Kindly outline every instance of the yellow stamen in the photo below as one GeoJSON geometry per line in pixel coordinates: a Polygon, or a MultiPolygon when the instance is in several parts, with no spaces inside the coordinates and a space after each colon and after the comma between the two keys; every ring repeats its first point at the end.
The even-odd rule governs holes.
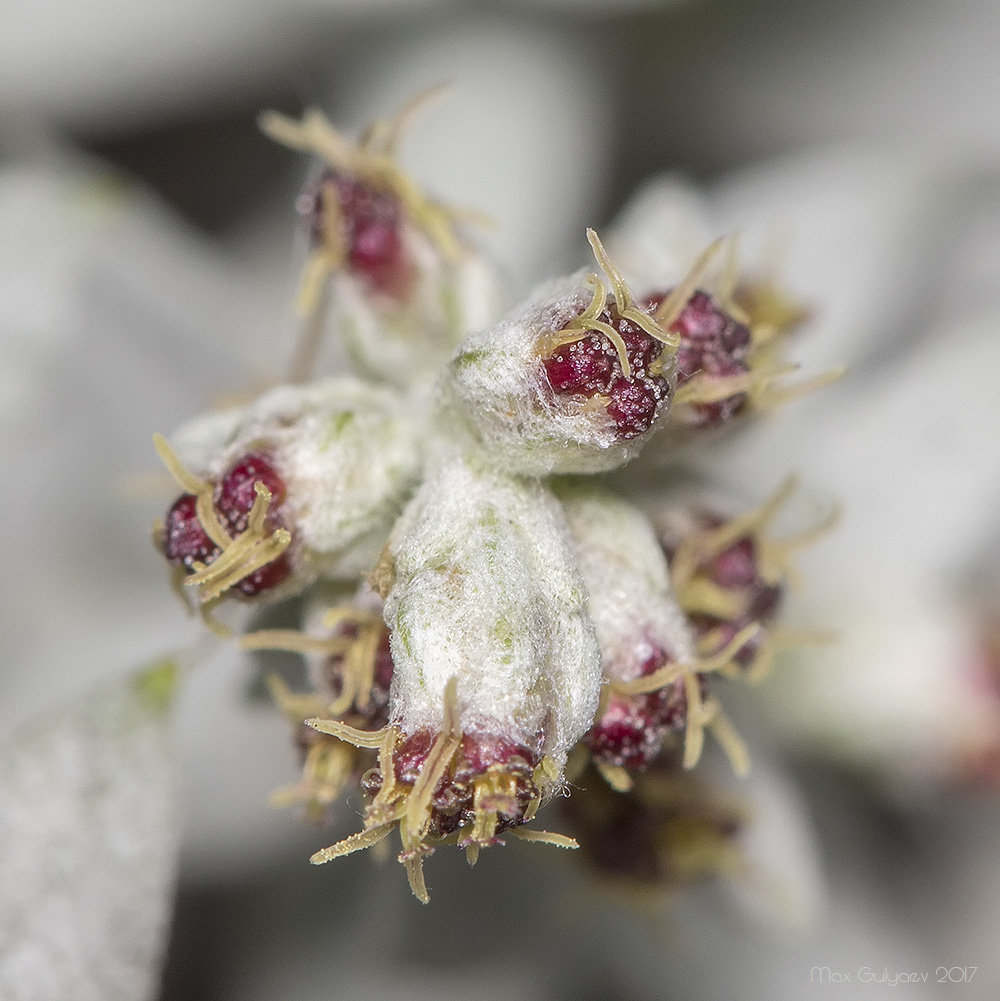
{"type": "Polygon", "coordinates": [[[669,350],[662,353],[651,365],[658,365],[662,369],[672,357],[680,342],[679,336],[658,322],[657,318],[635,305],[634,298],[618,268],[612,262],[595,231],[588,228],[587,236],[597,261],[614,290],[618,314],[638,326],[651,337],[664,345],[669,350]]]}
{"type": "Polygon", "coordinates": [[[273,700],[282,712],[294,723],[300,723],[317,711],[322,711],[324,700],[317,694],[300,694],[292,692],[282,677],[273,672],[266,675],[266,683],[270,694],[273,700]]]}
{"type": "Polygon", "coordinates": [[[739,255],[740,233],[732,233],[726,242],[726,251],[722,273],[716,294],[716,298],[726,313],[738,322],[746,326],[750,325],[750,318],[734,299],[734,294],[739,276],[739,255]]]}
{"type": "Polygon", "coordinates": [[[753,346],[757,348],[769,344],[801,323],[808,316],[809,310],[781,290],[775,276],[779,268],[772,265],[767,276],[738,288],[735,292],[748,319],[747,325],[751,328],[753,346]]]}
{"type": "Polygon", "coordinates": [[[567,849],[578,849],[579,845],[576,840],[568,836],[548,831],[528,829],[523,827],[510,828],[507,833],[523,841],[546,844],[567,849]]]}
{"type": "Polygon", "coordinates": [[[358,760],[358,751],[339,741],[325,741],[320,739],[309,748],[303,766],[302,780],[298,784],[280,788],[269,796],[270,803],[277,807],[286,807],[304,803],[308,811],[318,820],[322,817],[324,809],[336,800],[355,771],[358,760]]]}
{"type": "Polygon", "coordinates": [[[413,842],[422,841],[432,818],[432,800],[438,784],[444,776],[461,741],[461,737],[442,731],[434,740],[425,762],[409,796],[405,820],[402,826],[413,842]]]}
{"type": "Polygon", "coordinates": [[[379,749],[378,767],[382,778],[382,785],[366,812],[366,823],[374,825],[385,823],[400,815],[396,802],[399,798],[393,756],[398,736],[396,728],[390,727],[379,749]]]}
{"type": "Polygon", "coordinates": [[[692,769],[700,759],[704,741],[704,725],[712,718],[707,705],[702,703],[698,676],[692,673],[684,674],[684,685],[687,704],[683,764],[684,769],[692,769]]]}
{"type": "Polygon", "coordinates": [[[739,735],[732,723],[715,700],[711,700],[711,716],[708,722],[708,727],[728,757],[734,772],[737,776],[743,778],[749,773],[750,765],[749,753],[746,744],[739,735]]]}
{"type": "Polygon", "coordinates": [[[217,546],[224,549],[230,545],[232,539],[226,528],[222,523],[215,509],[211,484],[207,484],[196,496],[196,517],[211,541],[217,546]]]}
{"type": "MultiPolygon", "coordinates": [[[[778,653],[784,650],[802,647],[828,645],[836,642],[838,638],[834,632],[817,630],[801,630],[779,627],[762,630],[762,637],[752,661],[745,668],[733,663],[731,668],[722,670],[727,677],[738,678],[751,685],[757,684],[764,680],[772,670],[778,653]]],[[[699,645],[701,649],[710,650],[717,646],[723,634],[722,628],[707,632],[701,639],[699,645]]]]}
{"type": "Polygon", "coordinates": [[[674,400],[674,406],[705,404],[717,402],[741,393],[749,393],[759,381],[759,377],[753,371],[730,376],[712,376],[702,372],[696,374],[676,389],[674,400]]]}
{"type": "Polygon", "coordinates": [[[633,780],[625,768],[596,758],[594,762],[598,771],[612,789],[621,793],[628,792],[634,785],[633,780]]]}
{"type": "Polygon", "coordinates": [[[156,432],[152,438],[153,444],[162,462],[172,476],[185,492],[196,496],[206,489],[210,489],[210,484],[194,476],[185,468],[165,438],[156,432]]]}
{"type": "Polygon", "coordinates": [[[334,736],[348,743],[360,748],[377,749],[381,747],[386,738],[390,727],[385,727],[375,731],[364,731],[353,727],[340,721],[317,718],[309,718],[304,721],[307,725],[320,732],[334,736]]]}
{"type": "Polygon", "coordinates": [[[697,259],[685,278],[663,301],[653,314],[653,318],[663,329],[668,330],[678,318],[697,288],[698,284],[715,256],[723,245],[724,239],[720,238],[713,242],[697,259]]]}
{"type": "Polygon", "coordinates": [[[423,870],[423,857],[419,854],[402,859],[405,867],[409,884],[414,895],[420,902],[425,904],[429,903],[429,895],[426,885],[423,870]]]}
{"type": "MultiPolygon", "coordinates": [[[[214,614],[214,610],[219,601],[219,598],[197,605],[197,612],[203,624],[218,638],[228,640],[233,638],[233,630],[218,620],[214,614]]],[[[182,589],[185,575],[181,572],[178,586],[182,589]]],[[[184,599],[187,604],[186,593],[184,599]]]]}
{"type": "Polygon", "coordinates": [[[632,680],[609,679],[608,686],[612,691],[624,695],[639,695],[652,693],[682,678],[716,672],[722,672],[732,663],[733,659],[747,643],[756,638],[762,632],[762,627],[757,623],[752,623],[739,631],[722,650],[710,657],[696,659],[693,664],[668,664],[652,673],[632,680]]]}
{"type": "MultiPolygon", "coordinates": [[[[706,614],[720,619],[733,620],[743,616],[746,604],[746,596],[729,589],[722,588],[707,577],[697,575],[683,584],[683,596],[681,603],[684,611],[690,614],[706,614]]],[[[676,589],[680,595],[680,584],[676,589]]]]}
{"type": "Polygon", "coordinates": [[[420,92],[410,99],[388,120],[377,120],[365,131],[360,144],[367,149],[377,149],[381,146],[381,151],[388,155],[394,155],[401,136],[412,124],[414,120],[428,108],[451,93],[453,89],[450,84],[442,83],[420,92]]]}
{"type": "Polygon", "coordinates": [[[757,391],[753,398],[755,408],[762,410],[770,410],[789,402],[803,397],[836,382],[844,376],[847,370],[846,366],[838,366],[828,371],[790,386],[774,386],[775,377],[758,379],[757,391]]]}
{"type": "Polygon", "coordinates": [[[344,266],[347,259],[348,249],[345,233],[345,223],[336,186],[331,182],[323,185],[319,192],[320,214],[320,244],[307,258],[300,285],[296,308],[299,317],[311,318],[313,322],[304,324],[296,352],[295,368],[300,369],[298,381],[305,381],[310,374],[322,333],[326,290],[329,277],[344,266]]]}
{"type": "Polygon", "coordinates": [[[296,630],[271,629],[245,634],[239,639],[238,646],[245,650],[279,650],[307,654],[331,655],[344,653],[352,641],[346,637],[323,638],[313,637],[296,630]]]}
{"type": "Polygon", "coordinates": [[[392,830],[392,824],[387,824],[380,827],[373,827],[357,833],[312,855],[309,861],[315,865],[323,864],[337,858],[371,847],[385,838],[392,830]]]}

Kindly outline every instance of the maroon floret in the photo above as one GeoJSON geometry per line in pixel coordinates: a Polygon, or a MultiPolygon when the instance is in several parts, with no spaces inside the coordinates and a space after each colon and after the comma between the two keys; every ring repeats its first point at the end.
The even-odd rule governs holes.
{"type": "Polygon", "coordinates": [[[542,362],[549,384],[557,396],[579,396],[590,397],[600,394],[608,399],[607,412],[614,421],[619,437],[625,441],[648,432],[669,395],[669,383],[662,376],[649,374],[649,366],[661,353],[663,345],[636,324],[620,316],[613,301],[609,300],[608,307],[599,317],[600,321],[610,325],[622,336],[632,371],[629,378],[625,377],[617,350],[605,334],[595,331],[581,339],[560,346],[542,362]]]}
{"type": "Polygon", "coordinates": [[[313,243],[321,244],[324,237],[323,201],[331,195],[337,199],[348,266],[352,272],[363,279],[372,290],[397,298],[405,297],[412,283],[413,269],[402,240],[402,209],[398,198],[394,193],[374,188],[357,177],[327,171],[300,197],[299,210],[305,219],[313,243]]]}
{"type": "MultiPolygon", "coordinates": [[[[269,456],[261,453],[248,453],[231,466],[216,485],[213,498],[216,514],[232,536],[246,531],[250,513],[257,496],[254,483],[262,482],[272,494],[265,521],[265,527],[269,532],[285,526],[280,509],[286,497],[285,485],[269,456]]],[[[164,554],[169,561],[193,573],[195,562],[210,564],[220,555],[221,550],[211,541],[197,517],[196,497],[184,493],[172,506],[167,516],[164,537],[164,554]]],[[[287,549],[274,560],[250,573],[234,586],[239,592],[250,597],[278,586],[289,577],[293,569],[287,549]]]]}
{"type": "MultiPolygon", "coordinates": [[[[699,290],[694,293],[669,329],[681,338],[677,356],[678,386],[698,373],[719,377],[737,376],[749,372],[747,361],[751,340],[750,330],[727,313],[708,293],[699,290]]],[[[694,404],[688,409],[690,424],[701,427],[720,423],[739,413],[747,402],[747,393],[736,393],[719,401],[694,404]]],[[[653,312],[669,295],[669,291],[649,297],[644,305],[653,312]]]]}
{"type": "Polygon", "coordinates": [[[189,494],[182,494],[174,503],[168,512],[164,537],[164,554],[168,560],[191,570],[193,562],[208,563],[219,554],[219,550],[207,535],[198,519],[196,511],[196,496],[189,494]]]}
{"type": "Polygon", "coordinates": [[[286,499],[286,488],[271,459],[266,454],[253,452],[244,456],[225,473],[216,488],[214,499],[216,507],[229,526],[233,535],[246,531],[249,515],[257,496],[255,486],[257,482],[262,483],[271,494],[265,524],[270,531],[282,526],[279,510],[286,499]]]}
{"type": "MultiPolygon", "coordinates": [[[[431,814],[428,833],[435,837],[446,836],[472,824],[475,818],[475,781],[495,770],[512,780],[514,789],[511,799],[504,798],[496,807],[498,814],[495,835],[522,823],[529,804],[537,794],[532,775],[540,757],[524,746],[502,736],[483,734],[464,734],[448,767],[435,788],[431,802],[431,814]]],[[[437,734],[427,729],[420,729],[402,739],[393,752],[393,764],[396,782],[400,786],[413,787],[422,772],[437,734]]],[[[374,797],[382,787],[383,781],[379,768],[375,767],[364,776],[363,787],[369,796],[374,797]]]]}
{"type": "MultiPolygon", "coordinates": [[[[687,720],[687,699],[683,679],[678,679],[653,692],[639,695],[612,694],[601,716],[584,738],[595,760],[620,767],[643,770],[658,756],[666,733],[683,729],[687,720]]],[[[658,650],[644,662],[639,677],[647,677],[672,661],[666,651],[658,650]]],[[[704,688],[704,680],[699,677],[699,682],[704,688]]]]}
{"type": "MultiPolygon", "coordinates": [[[[736,540],[725,549],[704,561],[698,570],[698,574],[716,586],[737,595],[742,612],[730,620],[699,612],[688,617],[700,638],[711,633],[718,638],[708,655],[722,651],[741,630],[752,624],[768,626],[778,614],[785,590],[781,583],[770,583],[761,576],[758,543],[751,534],[736,540]]],[[[742,645],[732,659],[743,668],[752,665],[765,639],[765,633],[761,631],[742,645]]],[[[724,525],[724,519],[714,514],[700,513],[694,518],[701,531],[713,531],[724,525]]],[[[676,555],[678,540],[664,540],[663,548],[669,565],[676,555]]]]}

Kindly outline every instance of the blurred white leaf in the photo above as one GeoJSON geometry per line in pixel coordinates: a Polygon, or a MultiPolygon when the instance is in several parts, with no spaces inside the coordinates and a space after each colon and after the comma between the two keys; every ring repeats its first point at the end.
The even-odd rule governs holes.
{"type": "Polygon", "coordinates": [[[0,995],[7,1001],[135,1001],[155,995],[170,910],[179,839],[169,732],[169,703],[177,668],[167,661],[117,683],[103,686],[74,704],[49,712],[22,728],[0,753],[0,866],[0,995]]]}

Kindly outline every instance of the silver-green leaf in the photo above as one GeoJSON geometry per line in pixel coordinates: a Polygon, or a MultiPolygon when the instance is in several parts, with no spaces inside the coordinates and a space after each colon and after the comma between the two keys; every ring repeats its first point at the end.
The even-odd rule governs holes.
{"type": "Polygon", "coordinates": [[[90,693],[78,702],[36,718],[0,749],[0,994],[7,1001],[138,1001],[155,995],[172,902],[179,830],[169,729],[169,707],[177,672],[172,662],[164,662],[90,693]]]}

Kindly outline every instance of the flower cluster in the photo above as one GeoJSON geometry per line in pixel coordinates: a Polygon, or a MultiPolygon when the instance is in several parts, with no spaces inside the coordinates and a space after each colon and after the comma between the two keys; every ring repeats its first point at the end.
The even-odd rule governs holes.
{"type": "MultiPolygon", "coordinates": [[[[597,267],[543,285],[505,316],[497,273],[466,233],[463,214],[428,197],[396,163],[395,147],[418,101],[351,143],[315,111],[296,122],[270,113],[261,124],[277,140],[320,157],[324,166],[298,202],[311,250],[299,300],[304,330],[287,382],[238,407],[200,417],[155,445],[182,492],[153,534],[176,579],[214,626],[217,605],[299,599],[303,629],[245,632],[242,647],[295,649],[311,664],[312,692],[296,693],[274,680],[275,698],[293,722],[304,762],[302,780],[278,794],[318,818],[351,785],[367,797],[362,831],[312,856],[319,863],[371,846],[398,829],[411,888],[426,901],[422,860],[442,844],[465,848],[470,860],[508,835],[573,848],[576,840],[530,826],[539,808],[574,789],[567,816],[592,859],[614,859],[614,872],[681,872],[679,859],[647,857],[667,830],[694,831],[706,858],[727,859],[738,811],[707,806],[684,771],[698,764],[706,731],[717,738],[739,773],[748,767],[747,751],[722,709],[717,689],[726,679],[758,681],[783,635],[774,625],[797,539],[777,542],[768,531],[788,486],[758,510],[740,514],[699,494],[632,495],[613,475],[654,437],[657,456],[709,440],[766,410],[779,397],[780,349],[801,314],[774,308],[775,291],[740,278],[732,245],[713,244],[682,274],[662,273],[634,290],[592,230],[587,234],[597,267]],[[315,379],[318,337],[339,337],[356,374],[315,379]],[[627,829],[644,832],[635,859],[628,856],[627,829]]],[[[627,225],[614,234],[616,246],[631,241],[627,225]]]]}

